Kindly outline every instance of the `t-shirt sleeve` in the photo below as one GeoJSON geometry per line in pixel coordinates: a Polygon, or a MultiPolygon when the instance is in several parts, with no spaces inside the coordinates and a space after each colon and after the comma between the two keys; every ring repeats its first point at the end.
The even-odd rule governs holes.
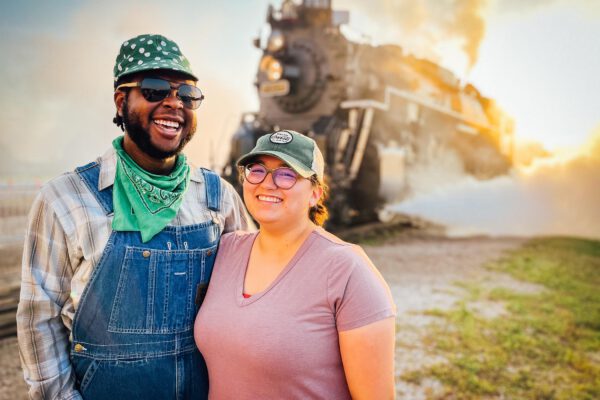
{"type": "Polygon", "coordinates": [[[328,299],[334,311],[338,331],[343,331],[358,328],[392,316],[396,316],[396,309],[388,286],[379,272],[362,249],[358,246],[347,246],[336,260],[335,264],[331,270],[328,279],[328,299]]]}
{"type": "Polygon", "coordinates": [[[224,232],[232,232],[238,230],[255,231],[256,227],[248,213],[243,202],[238,194],[230,183],[221,178],[221,183],[223,191],[222,206],[222,211],[225,217],[224,224],[224,232]]]}
{"type": "Polygon", "coordinates": [[[240,244],[241,240],[244,236],[245,231],[233,231],[235,232],[224,233],[222,234],[219,242],[219,246],[217,252],[217,259],[231,257],[235,252],[236,247],[240,244]]]}
{"type": "Polygon", "coordinates": [[[252,239],[252,235],[245,231],[238,230],[236,231],[222,234],[220,240],[215,263],[215,267],[223,268],[224,267],[229,269],[232,263],[235,264],[239,255],[240,246],[252,239]]]}
{"type": "Polygon", "coordinates": [[[236,237],[236,232],[238,231],[233,231],[235,232],[224,233],[221,235],[219,243],[219,251],[228,247],[235,241],[236,237]]]}

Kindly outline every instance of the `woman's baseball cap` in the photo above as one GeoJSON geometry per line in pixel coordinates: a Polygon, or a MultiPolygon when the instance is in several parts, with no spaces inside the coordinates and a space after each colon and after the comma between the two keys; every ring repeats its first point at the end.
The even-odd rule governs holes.
{"type": "Polygon", "coordinates": [[[278,158],[287,164],[304,178],[309,178],[315,174],[319,181],[323,183],[324,171],[324,159],[322,154],[315,141],[308,137],[295,131],[289,130],[284,130],[261,136],[252,150],[238,159],[237,166],[243,166],[249,163],[254,158],[261,155],[269,155],[278,158]]]}
{"type": "Polygon", "coordinates": [[[142,34],[126,41],[122,44],[113,69],[114,81],[116,82],[123,76],[143,71],[160,70],[166,70],[178,72],[191,78],[192,80],[197,81],[198,79],[192,71],[189,61],[182,53],[178,45],[173,41],[161,35],[155,34],[142,34]]]}

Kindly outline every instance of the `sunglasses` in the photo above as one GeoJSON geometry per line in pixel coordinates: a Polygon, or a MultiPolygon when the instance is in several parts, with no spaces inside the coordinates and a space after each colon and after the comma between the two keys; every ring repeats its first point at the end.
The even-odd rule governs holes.
{"type": "Polygon", "coordinates": [[[183,84],[176,86],[167,80],[155,78],[144,78],[142,81],[138,82],[125,83],[118,86],[115,90],[126,88],[139,87],[144,98],[150,102],[159,102],[164,100],[171,94],[172,90],[177,90],[177,98],[182,101],[183,105],[189,109],[197,109],[201,104],[204,97],[201,90],[195,86],[187,84],[183,84]]]}
{"type": "Polygon", "coordinates": [[[281,167],[274,169],[267,169],[264,165],[257,163],[239,167],[245,178],[250,184],[259,184],[263,182],[268,174],[271,173],[274,184],[279,188],[285,190],[292,188],[298,180],[299,176],[294,170],[288,167],[281,167]]]}

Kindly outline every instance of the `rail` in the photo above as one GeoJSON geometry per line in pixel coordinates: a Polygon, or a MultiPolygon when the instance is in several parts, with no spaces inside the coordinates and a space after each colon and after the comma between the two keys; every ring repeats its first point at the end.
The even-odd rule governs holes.
{"type": "Polygon", "coordinates": [[[16,335],[16,323],[15,316],[19,299],[20,287],[20,268],[23,240],[28,214],[35,197],[39,191],[39,187],[34,185],[0,185],[0,339],[16,335]]]}
{"type": "Polygon", "coordinates": [[[16,284],[11,284],[4,287],[0,288],[0,339],[16,335],[17,329],[15,316],[19,299],[20,286],[17,282],[16,284]]]}

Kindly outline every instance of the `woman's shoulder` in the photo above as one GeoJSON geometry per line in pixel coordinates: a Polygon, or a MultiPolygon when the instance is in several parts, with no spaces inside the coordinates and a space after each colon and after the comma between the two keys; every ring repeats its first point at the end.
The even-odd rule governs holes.
{"type": "Polygon", "coordinates": [[[359,245],[347,242],[322,228],[317,228],[314,232],[317,237],[318,251],[319,257],[324,257],[332,260],[332,266],[340,268],[347,268],[352,269],[358,267],[366,267],[372,264],[365,252],[359,245]]]}
{"type": "Polygon", "coordinates": [[[320,246],[315,248],[314,256],[321,262],[314,264],[327,268],[327,296],[331,309],[336,313],[336,325],[340,331],[356,328],[395,315],[394,303],[388,286],[378,270],[361,247],[344,241],[334,235],[319,228],[316,232],[320,246]]]}
{"type": "Polygon", "coordinates": [[[222,234],[220,241],[220,247],[232,246],[236,246],[249,240],[253,240],[257,232],[253,232],[241,230],[230,232],[222,234]]]}
{"type": "Polygon", "coordinates": [[[345,241],[340,238],[334,234],[325,230],[325,229],[321,227],[317,227],[312,233],[317,237],[316,241],[323,247],[329,250],[339,252],[346,252],[351,251],[352,247],[357,245],[345,241]]]}

